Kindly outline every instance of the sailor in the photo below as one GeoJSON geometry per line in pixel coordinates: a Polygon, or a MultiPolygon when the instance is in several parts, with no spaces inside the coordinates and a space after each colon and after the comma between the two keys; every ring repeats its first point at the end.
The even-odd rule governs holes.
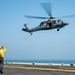
{"type": "Polygon", "coordinates": [[[0,46],[0,73],[3,73],[3,69],[4,61],[4,53],[6,52],[6,48],[2,46],[0,46]]]}

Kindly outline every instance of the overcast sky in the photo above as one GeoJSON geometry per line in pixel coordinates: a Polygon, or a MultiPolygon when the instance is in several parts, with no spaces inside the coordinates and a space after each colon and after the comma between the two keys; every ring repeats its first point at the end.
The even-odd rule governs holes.
{"type": "Polygon", "coordinates": [[[62,18],[62,20],[68,22],[69,24],[69,26],[67,26],[61,29],[60,30],[58,33],[56,29],[53,30],[43,31],[34,32],[33,35],[28,34],[30,33],[24,32],[23,33],[22,29],[24,26],[25,21],[28,25],[26,25],[30,28],[32,28],[39,25],[40,23],[41,22],[46,20],[31,19],[27,19],[23,16],[25,15],[40,16],[44,16],[48,17],[48,15],[45,11],[41,6],[40,3],[48,3],[48,2],[52,4],[52,15],[55,17],[65,16],[75,14],[75,0],[0,0],[0,45],[2,45],[6,47],[7,48],[7,52],[5,54],[5,59],[55,59],[67,59],[67,60],[71,59],[71,60],[75,59],[75,18],[62,18]]]}

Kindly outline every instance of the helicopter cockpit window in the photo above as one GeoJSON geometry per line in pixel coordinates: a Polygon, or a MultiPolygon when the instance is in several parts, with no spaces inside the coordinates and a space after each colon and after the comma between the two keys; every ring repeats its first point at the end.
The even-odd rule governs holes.
{"type": "Polygon", "coordinates": [[[63,21],[61,20],[57,20],[57,22],[59,22],[63,23],[63,21]]]}
{"type": "Polygon", "coordinates": [[[62,22],[62,20],[60,19],[56,20],[59,22],[62,22]]]}
{"type": "Polygon", "coordinates": [[[55,20],[51,22],[54,24],[56,24],[56,20],[55,20]]]}
{"type": "Polygon", "coordinates": [[[58,22],[60,22],[59,18],[57,21],[58,22]]]}

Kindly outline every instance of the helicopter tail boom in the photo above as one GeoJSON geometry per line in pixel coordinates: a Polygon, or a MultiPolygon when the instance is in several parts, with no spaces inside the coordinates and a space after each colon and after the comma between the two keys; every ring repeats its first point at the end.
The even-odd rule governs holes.
{"type": "Polygon", "coordinates": [[[24,31],[31,33],[30,29],[28,28],[26,24],[23,25],[26,27],[21,30],[24,31]]]}
{"type": "Polygon", "coordinates": [[[26,30],[27,29],[29,32],[29,29],[25,23],[24,25],[26,30]]]}

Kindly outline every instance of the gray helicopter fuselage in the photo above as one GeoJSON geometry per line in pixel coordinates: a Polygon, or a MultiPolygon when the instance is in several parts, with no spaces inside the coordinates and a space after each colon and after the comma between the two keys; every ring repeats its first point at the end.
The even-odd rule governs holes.
{"type": "Polygon", "coordinates": [[[40,23],[40,25],[31,29],[27,28],[26,24],[25,26],[26,27],[21,30],[31,33],[37,31],[44,30],[57,29],[58,32],[59,30],[59,29],[67,25],[68,25],[68,23],[61,21],[63,20],[55,19],[49,19],[51,20],[44,21],[40,23]]]}

